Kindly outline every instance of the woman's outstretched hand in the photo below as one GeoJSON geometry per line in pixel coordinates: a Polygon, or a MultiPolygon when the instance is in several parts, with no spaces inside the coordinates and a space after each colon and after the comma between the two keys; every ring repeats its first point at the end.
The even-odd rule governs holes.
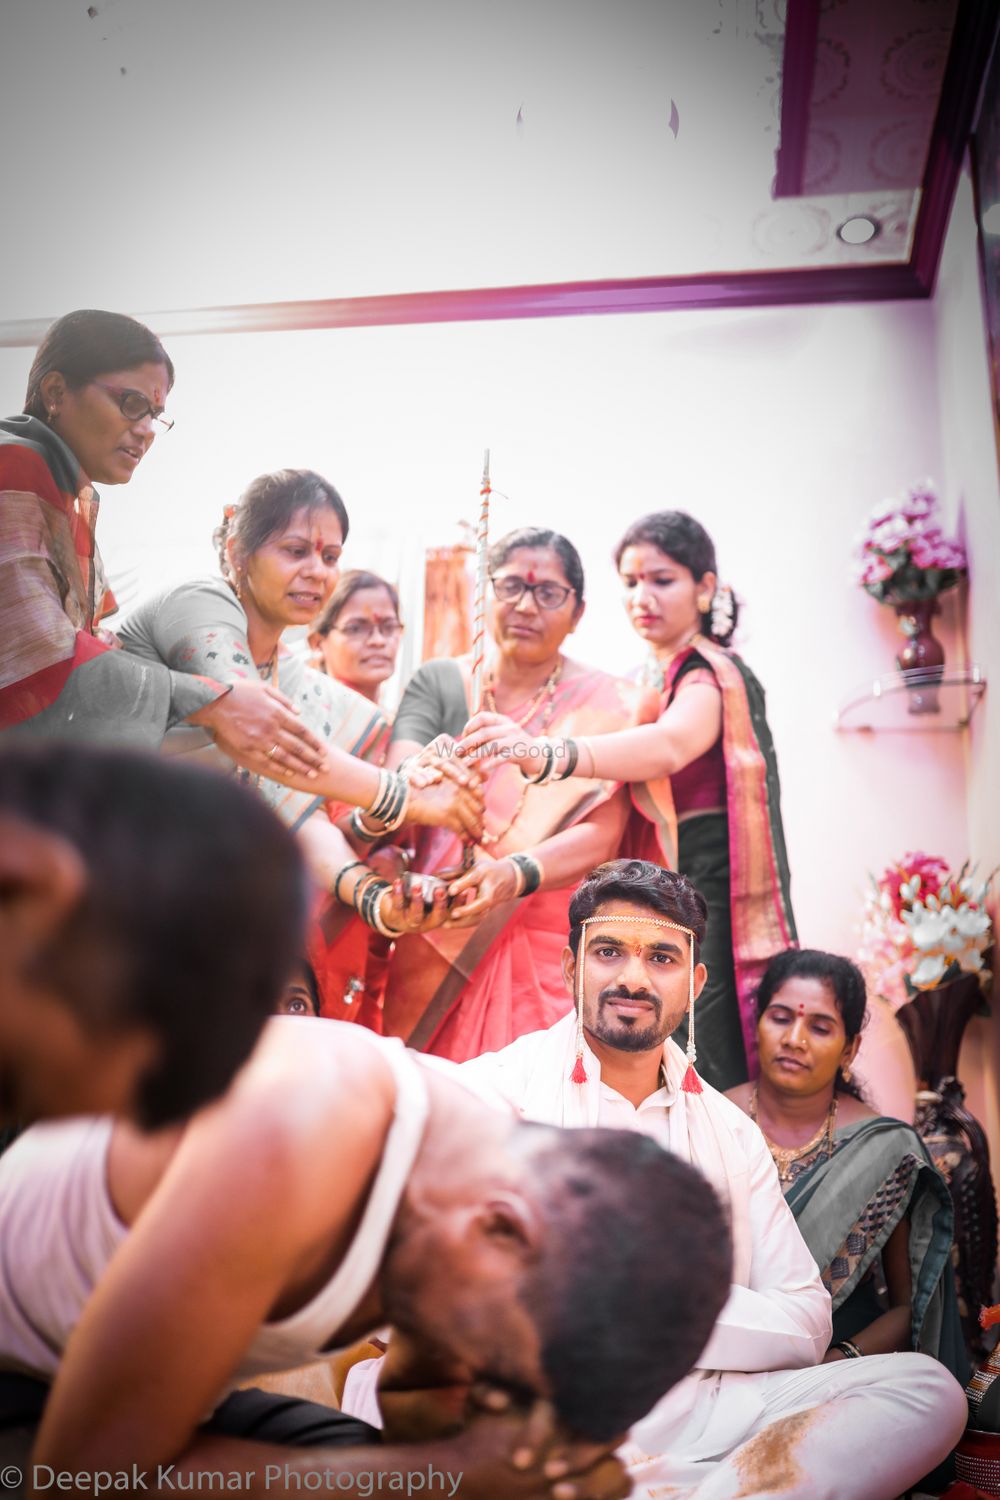
{"type": "Polygon", "coordinates": [[[187,722],[207,727],[222,751],[239,765],[265,777],[297,777],[314,778],[325,763],[325,747],[308,729],[288,698],[271,685],[250,679],[238,679],[226,694],[189,716],[187,722]]]}
{"type": "Polygon", "coordinates": [[[542,742],[529,734],[514,720],[499,714],[484,711],[472,716],[455,747],[455,755],[467,761],[477,759],[485,764],[510,762],[527,771],[540,769],[542,742]]]}
{"type": "Polygon", "coordinates": [[[448,916],[447,885],[432,875],[424,875],[406,871],[397,876],[389,890],[383,894],[380,912],[382,919],[393,929],[408,933],[428,931],[443,925],[448,916]]]}
{"type": "Polygon", "coordinates": [[[468,785],[461,785],[449,775],[444,775],[441,781],[428,787],[415,787],[411,781],[406,821],[427,826],[444,827],[476,843],[481,836],[484,826],[484,801],[481,783],[478,777],[472,778],[468,785]]]}
{"type": "Polygon", "coordinates": [[[517,872],[510,860],[505,858],[495,861],[485,860],[475,865],[472,870],[454,880],[448,887],[448,895],[451,905],[447,925],[452,928],[474,925],[493,907],[516,896],[519,884],[517,872]]]}

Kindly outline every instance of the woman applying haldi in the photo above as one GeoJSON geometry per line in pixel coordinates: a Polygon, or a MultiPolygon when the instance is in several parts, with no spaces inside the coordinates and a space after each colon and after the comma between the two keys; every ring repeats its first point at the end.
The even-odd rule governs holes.
{"type": "MultiPolygon", "coordinates": [[[[540,772],[551,780],[594,775],[632,783],[633,801],[643,817],[632,820],[621,851],[686,873],[705,898],[710,909],[703,957],[710,975],[698,1003],[699,1072],[721,1090],[747,1078],[756,1068],[755,988],[770,956],[795,942],[776,759],[764,709],[764,693],[751,671],[727,646],[736,616],[732,607],[723,620],[716,602],[718,574],[713,543],[701,524],[683,512],[656,512],[632,524],[614,552],[631,624],[650,647],[654,684],[661,694],[658,722],[613,734],[530,739],[496,714],[476,716],[459,748],[464,755],[489,747],[511,755],[529,777],[540,772]]],[[[686,1022],[674,1039],[686,1040],[686,1022]]]]}
{"type": "Polygon", "coordinates": [[[481,827],[477,794],[455,783],[455,767],[439,786],[429,784],[431,773],[423,771],[408,780],[376,767],[367,759],[379,746],[385,733],[385,718],[369,700],[309,667],[281,644],[285,629],[307,625],[327,601],[336,581],[349,518],[340,495],[328,481],[309,470],[283,470],[254,479],[235,506],[229,506],[215,538],[220,553],[220,575],[168,589],[136,610],[118,633],[124,647],[138,656],[190,674],[212,670],[222,681],[262,679],[282,689],[325,750],[325,767],[313,781],[290,774],[280,745],[265,763],[270,774],[256,777],[257,790],[304,842],[312,869],[323,887],[360,914],[367,925],[389,936],[405,926],[407,911],[390,883],[357,859],[336,822],[354,806],[367,810],[380,833],[407,821],[443,823],[473,837],[481,827]]]}
{"type": "MultiPolygon", "coordinates": [[[[433,1052],[458,1060],[501,1048],[522,1033],[550,1025],[566,1008],[560,967],[571,889],[583,874],[616,852],[628,813],[627,794],[610,778],[531,788],[509,760],[497,757],[485,762],[485,831],[473,870],[455,879],[464,850],[456,837],[431,830],[417,836],[414,869],[449,880],[450,912],[433,911],[423,932],[397,940],[385,1000],[385,1030],[433,1052]]],[[[486,702],[509,716],[519,735],[596,733],[641,722],[656,713],[655,694],[566,657],[563,646],[584,612],[584,576],[578,552],[566,538],[549,530],[526,528],[503,537],[490,548],[488,563],[491,588],[487,622],[495,647],[486,657],[486,702]]],[[[459,736],[470,714],[471,658],[427,662],[413,675],[396,714],[389,763],[393,765],[441,735],[459,736]]]]}

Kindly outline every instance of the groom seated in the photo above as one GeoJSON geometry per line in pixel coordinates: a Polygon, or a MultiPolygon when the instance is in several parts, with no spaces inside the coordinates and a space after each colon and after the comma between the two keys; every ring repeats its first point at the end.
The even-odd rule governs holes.
{"type": "MultiPolygon", "coordinates": [[[[571,901],[563,977],[577,1007],[549,1029],[521,1037],[504,1050],[463,1064],[464,1074],[500,1092],[525,1118],[568,1126],[614,1126],[650,1135],[669,1152],[697,1166],[713,1183],[727,1209],[734,1244],[733,1284],[711,1337],[693,1372],[632,1429],[631,1441],[621,1450],[637,1495],[718,1497],[781,1493],[784,1500],[877,1500],[897,1496],[944,1457],[958,1440],[966,1420],[965,1398],[957,1382],[933,1359],[909,1353],[846,1360],[830,1349],[831,1302],[783,1196],[764,1137],[743,1112],[703,1081],[670,1035],[696,1002],[707,976],[698,954],[706,926],[706,902],[685,877],[641,860],[615,860],[601,866],[583,881],[571,901]]],[[[361,1366],[348,1379],[344,1408],[375,1415],[361,1366]]]]}

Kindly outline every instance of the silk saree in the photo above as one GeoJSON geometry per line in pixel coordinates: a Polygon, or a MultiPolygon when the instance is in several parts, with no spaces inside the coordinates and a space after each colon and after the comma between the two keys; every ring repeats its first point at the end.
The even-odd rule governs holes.
{"type": "MultiPolygon", "coordinates": [[[[458,1061],[501,1049],[520,1034],[549,1026],[565,1012],[567,998],[560,967],[568,929],[568,909],[572,885],[504,902],[487,912],[474,928],[442,928],[397,939],[389,968],[384,1007],[385,1033],[402,1036],[409,1045],[458,1061]]],[[[487,831],[493,840],[478,857],[498,859],[517,851],[531,849],[562,830],[580,823],[618,791],[618,783],[576,778],[535,787],[525,782],[516,766],[501,760],[491,763],[485,790],[487,831]]],[[[542,700],[523,724],[526,733],[575,736],[600,734],[650,721],[657,712],[652,691],[588,668],[555,684],[550,705],[542,700]]],[[[395,719],[393,738],[427,742],[438,733],[458,733],[468,715],[469,668],[468,660],[426,663],[415,677],[436,675],[437,698],[426,692],[416,711],[404,696],[395,719]],[[435,724],[434,701],[441,705],[435,724]]],[[[413,868],[423,873],[455,871],[462,861],[462,840],[442,829],[420,830],[415,832],[413,868]]],[[[411,685],[419,695],[424,684],[418,680],[411,685]]]]}

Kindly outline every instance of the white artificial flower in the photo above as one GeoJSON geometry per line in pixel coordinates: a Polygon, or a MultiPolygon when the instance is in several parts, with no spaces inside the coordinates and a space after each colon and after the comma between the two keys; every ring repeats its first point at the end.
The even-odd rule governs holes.
{"type": "Polygon", "coordinates": [[[911,975],[911,981],[916,988],[921,989],[933,988],[943,976],[947,967],[947,960],[940,953],[924,956],[911,975]]]}
{"type": "Polygon", "coordinates": [[[981,909],[972,909],[968,907],[963,907],[956,911],[953,920],[953,924],[958,933],[967,939],[972,939],[986,935],[990,931],[991,923],[988,913],[981,909]]]}
{"type": "Polygon", "coordinates": [[[963,972],[980,972],[983,968],[983,960],[981,952],[977,948],[969,947],[956,955],[957,961],[963,972]]]}
{"type": "Polygon", "coordinates": [[[934,949],[941,944],[949,932],[950,924],[945,916],[940,913],[920,915],[920,916],[909,924],[911,940],[916,948],[924,951],[934,949]]]}

